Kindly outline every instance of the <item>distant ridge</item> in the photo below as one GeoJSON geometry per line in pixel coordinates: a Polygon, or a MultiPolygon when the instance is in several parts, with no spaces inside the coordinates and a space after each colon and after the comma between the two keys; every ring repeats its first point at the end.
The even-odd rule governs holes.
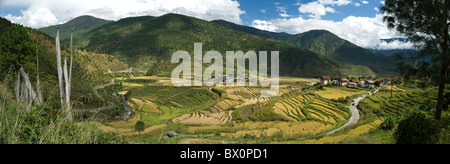
{"type": "Polygon", "coordinates": [[[56,30],[59,26],[60,30],[60,38],[62,43],[68,44],[70,41],[70,34],[73,26],[76,30],[75,34],[74,32],[74,37],[77,38],[97,28],[109,23],[114,22],[112,21],[106,20],[98,18],[92,16],[84,15],[86,16],[81,16],[73,19],[66,23],[59,25],[57,25],[41,28],[37,30],[44,32],[52,37],[56,37],[56,30]]]}
{"type": "Polygon", "coordinates": [[[266,31],[250,27],[244,26],[221,20],[215,20],[214,23],[218,24],[231,29],[263,37],[285,42],[290,43],[309,50],[323,56],[330,57],[336,60],[350,64],[357,65],[363,65],[368,67],[377,73],[381,73],[388,74],[396,72],[395,61],[394,57],[385,56],[369,50],[360,47],[348,41],[343,39],[328,31],[324,30],[312,30],[307,32],[294,35],[285,33],[279,33],[266,31]]]}

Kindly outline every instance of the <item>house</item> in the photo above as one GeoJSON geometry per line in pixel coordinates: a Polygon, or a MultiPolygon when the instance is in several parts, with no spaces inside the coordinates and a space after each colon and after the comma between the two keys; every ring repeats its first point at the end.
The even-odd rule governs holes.
{"type": "Polygon", "coordinates": [[[321,78],[321,84],[327,85],[331,83],[331,77],[323,76],[321,78]]]}
{"type": "Polygon", "coordinates": [[[383,79],[382,82],[384,84],[388,84],[393,80],[391,78],[387,77],[383,79]]]}
{"type": "Polygon", "coordinates": [[[356,87],[357,85],[357,83],[351,82],[349,82],[348,85],[348,87],[356,87]]]}
{"type": "Polygon", "coordinates": [[[334,85],[338,85],[338,80],[333,80],[332,83],[334,85]]]}
{"type": "Polygon", "coordinates": [[[342,78],[338,80],[338,85],[341,86],[347,86],[349,81],[348,79],[342,78]]]}
{"type": "Polygon", "coordinates": [[[355,85],[359,85],[357,86],[361,85],[361,82],[357,79],[353,79],[349,81],[357,84],[355,85]]]}
{"type": "Polygon", "coordinates": [[[363,84],[361,84],[362,89],[363,88],[375,88],[375,82],[370,80],[366,80],[366,82],[365,80],[363,84]]]}
{"type": "Polygon", "coordinates": [[[178,136],[178,133],[177,133],[173,131],[168,131],[170,132],[167,132],[166,136],[170,138],[177,136],[178,136]]]}

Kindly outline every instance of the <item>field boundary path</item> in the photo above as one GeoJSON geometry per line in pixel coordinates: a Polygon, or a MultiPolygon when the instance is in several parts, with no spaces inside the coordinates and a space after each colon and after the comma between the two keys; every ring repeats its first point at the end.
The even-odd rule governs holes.
{"type": "MultiPolygon", "coordinates": [[[[354,104],[350,105],[350,108],[352,115],[347,123],[341,127],[332,131],[327,133],[327,135],[329,135],[334,134],[334,133],[343,129],[351,125],[355,124],[359,121],[360,117],[359,109],[357,107],[360,101],[366,98],[368,96],[366,96],[367,94],[362,95],[364,96],[359,97],[356,99],[354,99],[354,104]]],[[[372,95],[376,93],[381,89],[384,87],[380,87],[380,88],[374,91],[372,95]]]]}

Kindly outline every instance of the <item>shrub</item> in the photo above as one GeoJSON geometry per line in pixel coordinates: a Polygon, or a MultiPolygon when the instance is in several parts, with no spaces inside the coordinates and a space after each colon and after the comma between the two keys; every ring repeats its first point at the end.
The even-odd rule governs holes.
{"type": "Polygon", "coordinates": [[[387,130],[391,130],[395,127],[396,121],[391,117],[387,118],[386,118],[384,122],[379,125],[379,128],[386,131],[387,130]]]}
{"type": "Polygon", "coordinates": [[[448,137],[450,133],[450,124],[449,118],[447,113],[445,115],[440,123],[434,119],[434,113],[428,113],[423,111],[419,111],[414,113],[410,116],[400,122],[398,127],[394,135],[397,144],[430,144],[449,143],[448,137]]]}

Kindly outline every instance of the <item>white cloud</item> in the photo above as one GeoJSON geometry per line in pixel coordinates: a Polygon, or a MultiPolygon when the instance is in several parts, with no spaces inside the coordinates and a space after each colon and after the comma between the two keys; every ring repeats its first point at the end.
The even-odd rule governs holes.
{"type": "Polygon", "coordinates": [[[259,20],[255,20],[253,21],[251,26],[255,28],[267,31],[275,32],[277,29],[277,27],[276,26],[272,24],[272,22],[265,21],[259,20]]]}
{"type": "Polygon", "coordinates": [[[375,7],[374,10],[378,12],[380,12],[380,9],[377,7],[375,7]]]}
{"type": "Polygon", "coordinates": [[[322,15],[323,16],[326,15],[327,12],[331,13],[335,13],[335,11],[333,8],[329,7],[325,7],[323,4],[316,1],[315,2],[311,2],[306,4],[301,4],[301,5],[298,10],[302,13],[310,13],[312,14],[308,16],[316,19],[320,19],[322,15]]]}
{"type": "Polygon", "coordinates": [[[361,3],[366,4],[370,3],[367,1],[363,1],[365,0],[361,1],[361,3]]]}
{"type": "Polygon", "coordinates": [[[382,43],[380,39],[399,38],[404,37],[394,30],[388,29],[386,25],[383,21],[383,14],[379,14],[374,17],[360,17],[350,16],[346,18],[341,21],[335,21],[315,19],[305,19],[300,17],[287,19],[274,19],[266,21],[268,25],[270,22],[271,27],[277,29],[277,31],[284,31],[293,34],[301,33],[309,31],[318,29],[327,30],[337,35],[338,36],[364,48],[381,49],[391,49],[397,46],[403,47],[407,47],[411,45],[410,43],[406,44],[401,44],[396,42],[386,43],[382,43]]]}
{"type": "Polygon", "coordinates": [[[121,0],[79,0],[75,1],[69,0],[1,0],[0,5],[8,7],[20,7],[25,9],[21,11],[22,15],[19,16],[9,15],[5,17],[11,21],[35,28],[43,27],[60,23],[66,22],[75,17],[83,15],[90,15],[101,18],[111,20],[116,20],[127,17],[148,15],[155,16],[160,16],[169,13],[177,13],[191,16],[207,20],[223,19],[234,23],[243,24],[240,16],[246,12],[241,10],[239,2],[235,0],[192,0],[188,1],[182,0],[129,0],[125,1],[121,0]]]}
{"type": "Polygon", "coordinates": [[[383,41],[378,44],[375,49],[383,50],[400,49],[415,49],[414,46],[414,44],[410,42],[402,42],[398,40],[393,40],[395,41],[389,42],[383,41]]]}
{"type": "Polygon", "coordinates": [[[357,7],[358,7],[362,4],[356,3],[353,4],[357,7]]]}
{"type": "Polygon", "coordinates": [[[261,9],[260,11],[261,13],[265,13],[268,12],[264,9],[261,9]]]}
{"type": "Polygon", "coordinates": [[[37,27],[42,25],[43,24],[56,24],[59,22],[54,14],[49,10],[46,8],[35,7],[31,8],[27,9],[29,10],[22,11],[23,16],[19,16],[17,17],[10,14],[9,14],[4,17],[14,22],[18,23],[22,23],[26,22],[26,25],[32,27],[37,27]]]}
{"type": "Polygon", "coordinates": [[[286,12],[287,7],[285,6],[277,6],[281,4],[282,3],[279,3],[275,6],[276,10],[277,11],[278,11],[280,16],[285,18],[288,17],[292,17],[291,15],[287,14],[287,10],[286,12]]]}
{"type": "Polygon", "coordinates": [[[318,2],[325,5],[336,5],[340,6],[347,5],[351,3],[351,0],[319,0],[318,2]]]}

